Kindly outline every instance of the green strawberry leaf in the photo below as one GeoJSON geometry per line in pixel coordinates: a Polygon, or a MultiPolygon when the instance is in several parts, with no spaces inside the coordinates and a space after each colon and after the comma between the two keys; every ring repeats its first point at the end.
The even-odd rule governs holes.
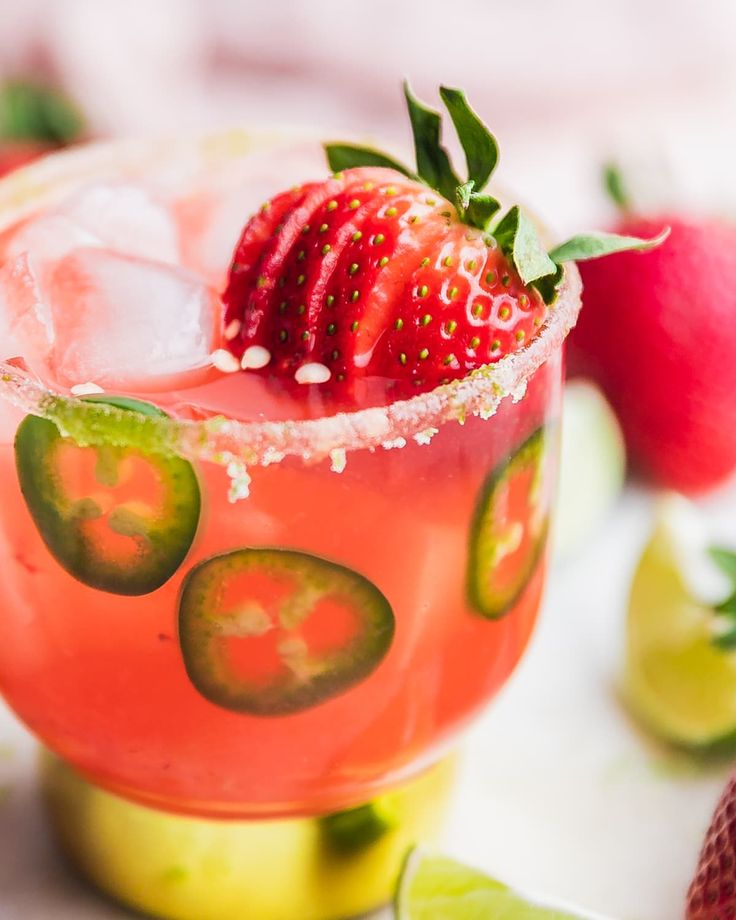
{"type": "Polygon", "coordinates": [[[383,167],[392,169],[412,179],[418,178],[414,173],[402,164],[387,155],[366,146],[337,143],[327,143],[323,145],[331,171],[336,173],[348,169],[359,167],[383,167]]]}
{"type": "Polygon", "coordinates": [[[722,547],[711,547],[708,552],[711,558],[721,570],[732,582],[736,588],[736,552],[722,547]]]}
{"type": "Polygon", "coordinates": [[[490,221],[500,208],[501,206],[497,199],[489,195],[472,192],[468,204],[465,211],[466,222],[471,225],[485,231],[490,221]]]}
{"type": "Polygon", "coordinates": [[[441,117],[439,113],[427,107],[412,94],[409,85],[405,82],[404,91],[412,127],[418,175],[426,183],[451,202],[455,199],[455,189],[463,184],[454,172],[448,154],[441,144],[441,117]]]}
{"type": "Polygon", "coordinates": [[[712,642],[715,646],[724,651],[731,651],[736,648],[736,627],[713,637],[712,642]]]}
{"type": "Polygon", "coordinates": [[[59,145],[67,144],[79,138],[84,128],[82,116],[74,105],[58,91],[32,83],[21,81],[11,81],[0,86],[0,137],[12,140],[38,141],[59,145]]]}
{"type": "Polygon", "coordinates": [[[468,172],[468,180],[474,182],[475,191],[480,192],[492,174],[498,162],[498,146],[494,137],[469,105],[464,94],[461,90],[441,86],[439,92],[452,120],[465,155],[468,172]]]}
{"type": "Polygon", "coordinates": [[[455,190],[455,198],[458,210],[462,213],[466,212],[470,204],[474,186],[474,182],[471,180],[463,185],[458,186],[455,190]]]}
{"type": "Polygon", "coordinates": [[[604,166],[603,171],[603,179],[604,187],[609,197],[619,210],[623,212],[629,212],[632,210],[631,205],[631,200],[620,170],[616,165],[609,163],[604,166]]]}
{"type": "Polygon", "coordinates": [[[638,251],[643,252],[654,248],[662,243],[670,235],[670,228],[666,227],[656,236],[650,239],[646,239],[601,232],[592,232],[575,236],[551,250],[549,255],[554,262],[559,263],[570,261],[583,261],[597,258],[619,252],[630,251],[638,251]]]}
{"type": "MultiPolygon", "coordinates": [[[[736,649],[736,591],[735,589],[725,600],[713,607],[714,611],[717,616],[716,624],[718,632],[712,639],[712,643],[717,647],[725,651],[731,651],[736,649]]],[[[711,547],[708,552],[711,558],[718,567],[728,578],[736,590],[736,584],[736,553],[728,549],[719,547],[711,547]]]]}
{"type": "Polygon", "coordinates": [[[513,206],[494,228],[493,235],[501,249],[514,265],[522,281],[526,285],[557,272],[558,267],[544,249],[538,237],[535,225],[518,206],[513,206]]]}
{"type": "Polygon", "coordinates": [[[540,294],[543,300],[548,306],[554,303],[557,298],[564,275],[564,267],[561,265],[557,265],[555,273],[547,276],[542,277],[533,282],[532,285],[540,294]]]}
{"type": "Polygon", "coordinates": [[[718,613],[728,615],[733,619],[735,628],[736,626],[736,592],[717,605],[714,608],[718,613]]]}
{"type": "Polygon", "coordinates": [[[474,180],[469,180],[466,184],[457,187],[455,193],[457,210],[464,221],[469,224],[485,231],[491,219],[500,208],[500,203],[490,195],[480,194],[474,191],[474,180]]]}

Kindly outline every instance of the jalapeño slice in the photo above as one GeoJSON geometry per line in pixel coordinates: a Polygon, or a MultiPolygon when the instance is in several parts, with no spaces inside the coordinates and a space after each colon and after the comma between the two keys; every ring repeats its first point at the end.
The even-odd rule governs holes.
{"type": "Polygon", "coordinates": [[[391,606],[379,589],[359,573],[307,553],[280,549],[244,548],[212,557],[196,566],[187,576],[182,587],[179,615],[179,638],[187,672],[196,689],[211,702],[229,710],[259,716],[286,715],[313,707],[357,684],[375,670],[391,646],[395,622],[391,606]]]}
{"type": "MultiPolygon", "coordinates": [[[[147,594],[162,586],[178,569],[193,542],[199,519],[201,503],[199,486],[192,465],[179,457],[143,452],[134,448],[106,444],[84,447],[63,436],[53,422],[29,414],[18,428],[15,440],[16,469],[22,492],[32,517],[48,549],[64,569],[82,583],[109,593],[132,596],[147,594]]],[[[152,405],[125,397],[89,397],[89,401],[102,402],[124,410],[150,416],[164,414],[152,405]]]]}
{"type": "Polygon", "coordinates": [[[533,573],[544,546],[549,525],[549,516],[544,478],[545,442],[544,429],[539,429],[507,460],[491,473],[484,484],[477,502],[472,523],[467,582],[470,605],[480,614],[492,620],[501,617],[513,607],[533,573]]]}

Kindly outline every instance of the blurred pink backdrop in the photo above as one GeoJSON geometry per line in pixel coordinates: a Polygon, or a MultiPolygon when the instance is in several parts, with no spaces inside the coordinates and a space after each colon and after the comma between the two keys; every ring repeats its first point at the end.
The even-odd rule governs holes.
{"type": "Polygon", "coordinates": [[[406,143],[399,80],[408,75],[417,91],[429,99],[440,82],[462,86],[499,136],[503,149],[502,177],[562,226],[598,215],[602,206],[596,175],[601,160],[614,154],[632,162],[640,197],[736,210],[731,163],[736,135],[733,114],[736,97],[736,4],[731,0],[559,0],[553,4],[542,0],[374,0],[368,5],[335,0],[282,0],[270,3],[204,0],[3,0],[0,10],[0,70],[5,74],[41,72],[60,80],[83,107],[94,129],[102,133],[170,132],[217,125],[291,122],[373,134],[406,143]]]}

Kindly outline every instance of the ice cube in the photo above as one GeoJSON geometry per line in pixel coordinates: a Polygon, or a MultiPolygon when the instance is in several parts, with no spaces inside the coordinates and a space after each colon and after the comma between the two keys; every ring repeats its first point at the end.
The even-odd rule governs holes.
{"type": "Polygon", "coordinates": [[[101,240],[62,214],[45,214],[26,222],[12,235],[5,249],[5,258],[12,259],[24,253],[29,253],[32,257],[47,260],[59,259],[75,248],[101,245],[101,240]]]}
{"type": "Polygon", "coordinates": [[[210,355],[218,345],[220,305],[216,294],[195,276],[185,270],[99,248],[79,248],[57,261],[38,266],[27,253],[6,264],[0,273],[0,306],[28,364],[45,378],[68,387],[89,381],[110,390],[115,387],[140,390],[176,385],[194,372],[209,373],[210,355]]]}
{"type": "Polygon", "coordinates": [[[212,285],[219,289],[224,285],[235,246],[246,223],[262,204],[272,196],[296,183],[323,178],[327,171],[323,151],[318,143],[302,142],[266,151],[260,151],[245,158],[225,174],[213,177],[208,183],[189,196],[179,200],[174,208],[180,229],[183,262],[193,270],[204,275],[212,285]]]}
{"type": "Polygon", "coordinates": [[[58,207],[57,212],[100,241],[102,245],[119,253],[174,264],[179,262],[178,228],[167,208],[143,187],[124,183],[92,185],[82,188],[67,199],[58,207]]]}
{"type": "Polygon", "coordinates": [[[54,342],[54,328],[51,312],[41,293],[38,281],[38,273],[29,254],[23,253],[15,258],[5,262],[0,271],[0,358],[4,360],[21,355],[31,368],[40,370],[47,360],[54,342]]]}
{"type": "Polygon", "coordinates": [[[9,237],[4,249],[3,258],[13,258],[25,252],[45,261],[59,259],[75,248],[98,246],[109,248],[123,254],[174,264],[179,262],[178,230],[173,218],[165,206],[154,198],[141,186],[118,184],[87,186],[74,193],[53,210],[27,220],[9,237]]]}

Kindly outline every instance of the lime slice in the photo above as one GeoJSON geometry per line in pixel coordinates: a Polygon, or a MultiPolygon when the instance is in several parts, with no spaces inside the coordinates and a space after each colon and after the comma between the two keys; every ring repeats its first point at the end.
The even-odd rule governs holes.
{"type": "Polygon", "coordinates": [[[142,806],[95,787],[56,757],[47,753],[42,760],[42,781],[45,800],[55,834],[67,858],[93,885],[141,914],[172,920],[332,920],[357,916],[386,904],[393,895],[407,851],[419,841],[435,842],[443,823],[455,773],[454,762],[448,758],[363,807],[333,816],[253,820],[225,820],[176,815],[142,806]]]}
{"type": "Polygon", "coordinates": [[[525,898],[502,883],[487,876],[480,872],[442,856],[414,851],[407,861],[399,883],[396,901],[396,910],[398,920],[510,920],[593,920],[593,915],[543,905],[525,898]]]}
{"type": "Polygon", "coordinates": [[[619,424],[613,410],[599,389],[587,380],[575,380],[566,384],[563,399],[560,478],[553,531],[553,542],[558,559],[571,556],[582,546],[608,515],[623,486],[626,461],[624,442],[619,424]]]}
{"type": "Polygon", "coordinates": [[[633,579],[630,595],[627,626],[625,692],[632,711],[652,730],[666,740],[690,747],[701,747],[723,741],[736,733],[736,652],[718,645],[719,619],[713,602],[724,597],[728,590],[708,556],[701,523],[692,507],[683,498],[672,496],[661,503],[654,531],[643,553],[633,579]]]}

